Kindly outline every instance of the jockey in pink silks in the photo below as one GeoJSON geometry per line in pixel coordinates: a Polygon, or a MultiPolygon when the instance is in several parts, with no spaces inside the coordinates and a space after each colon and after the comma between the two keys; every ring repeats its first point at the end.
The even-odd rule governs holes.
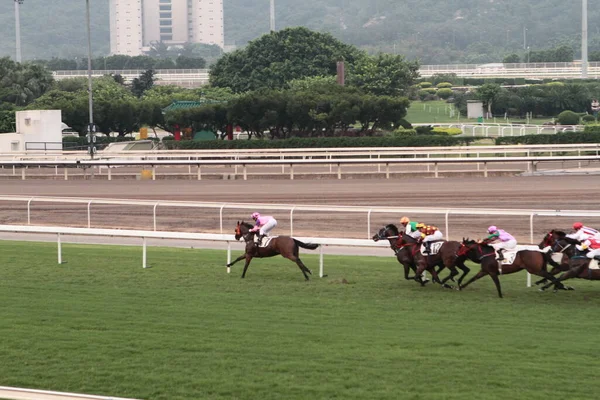
{"type": "Polygon", "coordinates": [[[488,229],[489,236],[484,240],[485,243],[489,243],[498,253],[498,261],[504,260],[504,257],[502,253],[503,250],[510,250],[516,248],[517,242],[513,236],[507,232],[494,226],[490,226],[488,229]]]}
{"type": "Polygon", "coordinates": [[[270,216],[261,216],[259,212],[253,212],[251,218],[256,222],[254,227],[249,232],[258,232],[255,243],[258,247],[261,243],[263,238],[268,235],[271,230],[277,226],[277,222],[274,217],[270,216]]]}

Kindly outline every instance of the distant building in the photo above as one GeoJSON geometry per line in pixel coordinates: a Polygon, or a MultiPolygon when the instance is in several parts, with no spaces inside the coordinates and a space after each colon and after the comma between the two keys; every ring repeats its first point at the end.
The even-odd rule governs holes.
{"type": "Polygon", "coordinates": [[[133,56],[140,55],[149,50],[153,43],[162,42],[168,45],[181,45],[187,42],[195,43],[215,44],[224,48],[223,7],[223,0],[110,0],[110,34],[111,54],[120,54],[133,56]]]}

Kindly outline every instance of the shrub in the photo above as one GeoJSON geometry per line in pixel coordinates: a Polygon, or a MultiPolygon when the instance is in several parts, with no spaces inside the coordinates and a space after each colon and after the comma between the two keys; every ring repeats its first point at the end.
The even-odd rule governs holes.
{"type": "Polygon", "coordinates": [[[580,120],[580,116],[576,113],[572,111],[568,110],[567,110],[560,113],[557,118],[558,122],[562,125],[575,125],[579,124],[580,120]]]}
{"type": "Polygon", "coordinates": [[[600,134],[600,124],[589,124],[584,127],[584,131],[582,131],[586,134],[600,134]]]}
{"type": "Polygon", "coordinates": [[[566,144],[589,143],[600,143],[600,125],[588,125],[585,129],[590,128],[587,132],[563,132],[555,134],[529,135],[510,137],[500,137],[495,139],[496,145],[519,144],[566,144]]]}
{"type": "Polygon", "coordinates": [[[429,88],[433,86],[431,82],[420,82],[419,85],[422,88],[429,88]]]}
{"type": "Polygon", "coordinates": [[[391,133],[395,136],[412,136],[417,134],[415,129],[411,129],[399,128],[395,130],[391,133]]]}
{"type": "Polygon", "coordinates": [[[436,85],[436,87],[439,89],[448,88],[452,88],[452,83],[448,82],[441,82],[436,85]]]}
{"type": "Polygon", "coordinates": [[[425,91],[429,94],[431,95],[435,95],[437,91],[435,88],[432,87],[423,89],[425,91]]]}
{"type": "Polygon", "coordinates": [[[594,116],[592,115],[587,114],[583,116],[581,118],[584,124],[596,123],[595,122],[596,120],[594,116]]]}
{"type": "Polygon", "coordinates": [[[417,93],[418,98],[422,101],[424,101],[430,96],[429,92],[428,92],[424,90],[419,90],[417,93]]]}
{"type": "Polygon", "coordinates": [[[452,89],[448,88],[441,88],[443,89],[438,89],[436,93],[438,97],[445,100],[452,96],[453,94],[453,93],[452,89]]]}
{"type": "Polygon", "coordinates": [[[443,134],[452,136],[457,135],[459,135],[463,133],[461,129],[459,128],[453,128],[439,127],[435,127],[432,133],[435,134],[443,134]]]}
{"type": "Polygon", "coordinates": [[[402,118],[403,119],[398,120],[395,125],[400,126],[405,129],[413,129],[413,128],[412,124],[408,121],[406,119],[402,118]]]}

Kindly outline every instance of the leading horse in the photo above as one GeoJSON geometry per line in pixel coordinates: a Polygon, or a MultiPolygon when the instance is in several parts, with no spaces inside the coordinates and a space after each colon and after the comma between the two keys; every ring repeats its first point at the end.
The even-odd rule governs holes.
{"type": "Polygon", "coordinates": [[[246,244],[245,253],[227,265],[228,269],[240,260],[245,259],[245,263],[242,276],[244,278],[250,263],[253,258],[257,257],[262,258],[280,255],[296,263],[305,277],[305,280],[309,280],[307,273],[312,275],[311,270],[304,265],[299,256],[299,247],[314,250],[318,248],[319,244],[306,243],[288,236],[280,236],[272,238],[265,247],[259,247],[255,245],[255,238],[256,232],[252,232],[253,225],[248,223],[238,221],[235,230],[235,239],[239,241],[242,237],[246,244]]]}

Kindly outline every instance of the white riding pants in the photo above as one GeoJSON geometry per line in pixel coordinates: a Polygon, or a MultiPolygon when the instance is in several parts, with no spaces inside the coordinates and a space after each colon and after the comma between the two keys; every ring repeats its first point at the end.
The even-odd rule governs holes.
{"type": "Polygon", "coordinates": [[[277,226],[277,221],[274,219],[272,219],[269,221],[259,229],[259,234],[262,235],[268,235],[271,230],[277,226]]]}
{"type": "Polygon", "coordinates": [[[492,243],[491,245],[496,251],[501,249],[510,250],[516,248],[517,242],[515,239],[504,242],[492,243]]]}
{"type": "Polygon", "coordinates": [[[434,241],[443,240],[443,235],[440,231],[436,231],[432,234],[427,236],[423,239],[423,242],[429,242],[434,241]]]}
{"type": "Polygon", "coordinates": [[[600,249],[592,249],[594,250],[590,250],[585,256],[591,259],[595,257],[596,256],[600,256],[600,249]]]}

